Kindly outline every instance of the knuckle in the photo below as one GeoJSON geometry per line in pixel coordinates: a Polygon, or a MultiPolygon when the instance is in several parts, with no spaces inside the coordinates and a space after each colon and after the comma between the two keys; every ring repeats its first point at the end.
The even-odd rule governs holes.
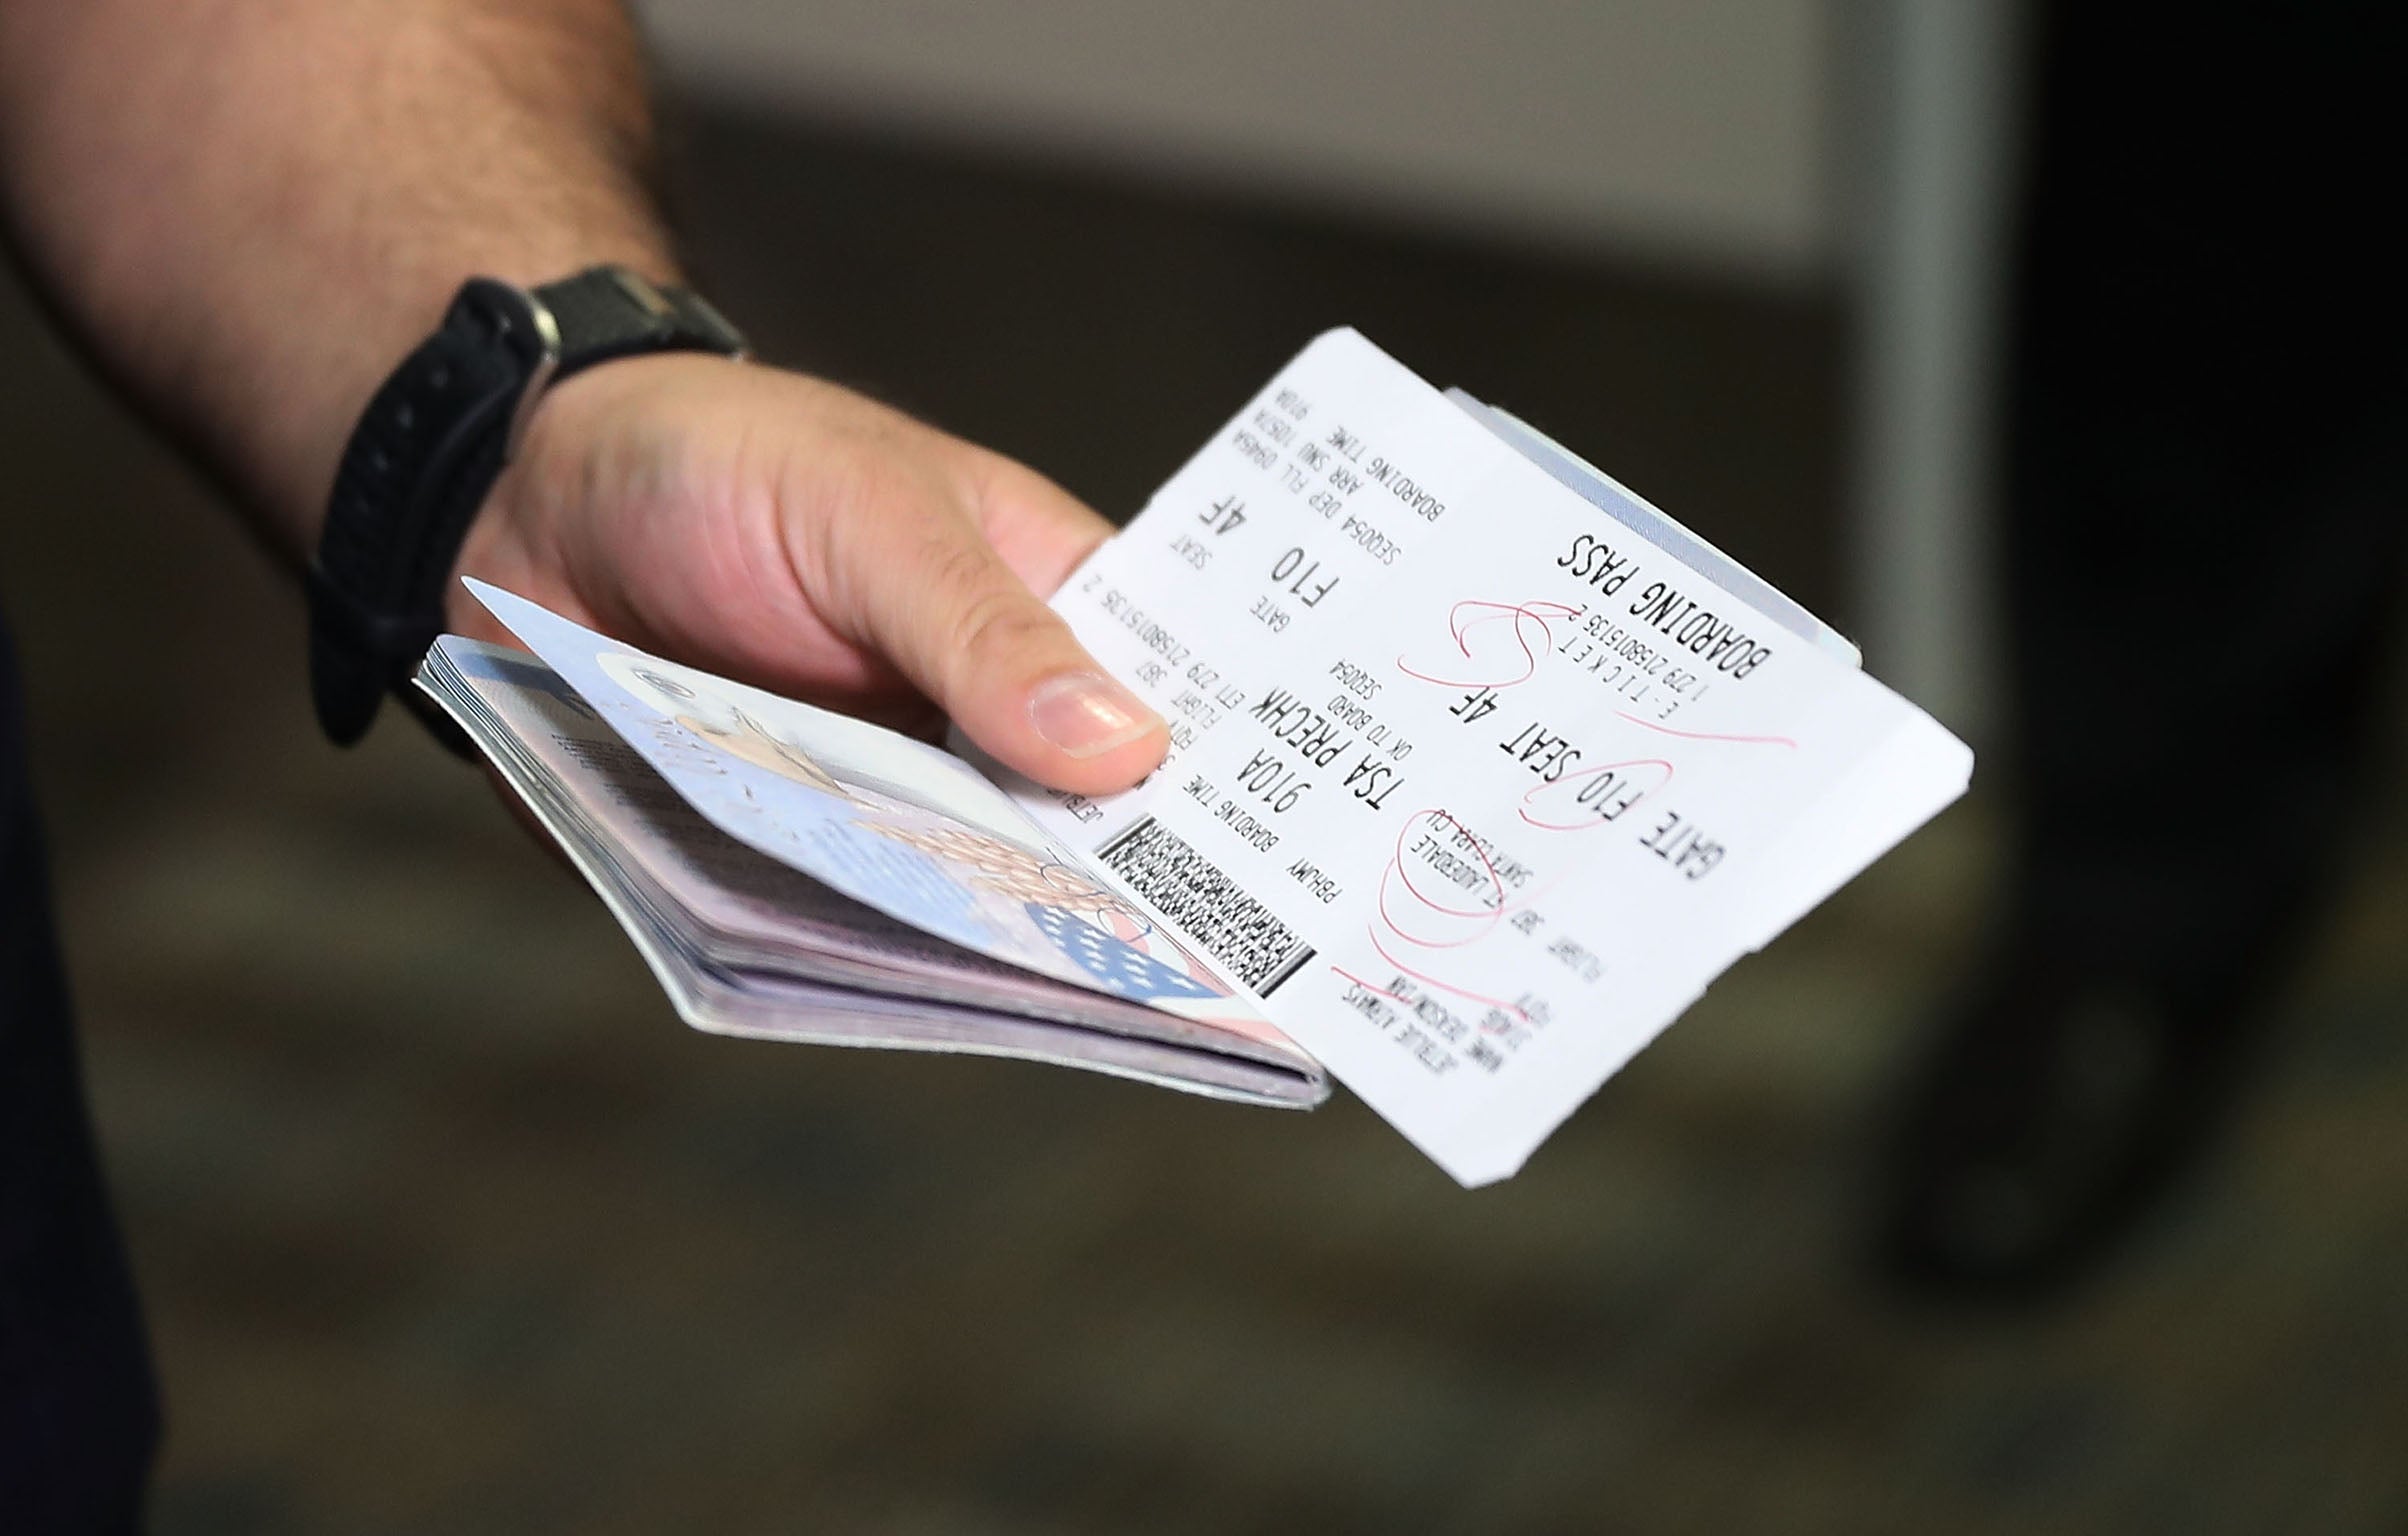
{"type": "Polygon", "coordinates": [[[1054,622],[1050,613],[1023,593],[1015,592],[1000,582],[990,581],[973,590],[958,607],[948,633],[944,667],[947,677],[960,684],[1000,659],[1029,652],[1049,636],[1054,622]]]}

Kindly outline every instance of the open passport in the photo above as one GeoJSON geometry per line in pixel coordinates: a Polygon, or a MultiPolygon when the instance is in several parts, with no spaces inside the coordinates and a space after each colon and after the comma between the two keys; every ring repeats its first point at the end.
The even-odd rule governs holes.
{"type": "Polygon", "coordinates": [[[1784,595],[1540,432],[1458,390],[1440,393],[1350,329],[1323,334],[1273,379],[1052,600],[1095,657],[1172,722],[1170,758],[1142,786],[1104,799],[1057,794],[1016,777],[961,740],[939,747],[650,655],[482,583],[471,587],[527,651],[444,637],[427,656],[418,684],[468,732],[594,886],[689,1025],[719,1034],[1040,1059],[1263,1106],[1312,1107],[1342,1081],[1465,1185],[1500,1179],[1736,960],[1769,940],[1965,790],[1972,754],[1930,718],[1861,672],[1855,648],[1784,595]]]}

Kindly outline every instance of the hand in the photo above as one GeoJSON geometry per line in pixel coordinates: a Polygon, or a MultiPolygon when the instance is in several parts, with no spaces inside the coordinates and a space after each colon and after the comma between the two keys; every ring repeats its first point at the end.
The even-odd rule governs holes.
{"type": "MultiPolygon", "coordinates": [[[[1164,723],[1096,664],[1042,600],[1112,531],[1104,519],[1035,472],[836,386],[800,375],[693,354],[611,362],[567,381],[540,403],[523,447],[469,533],[458,568],[633,644],[809,702],[898,723],[936,704],[998,760],[1056,788],[1098,794],[1130,785],[1158,765],[1169,743],[1164,723]]],[[[450,600],[452,627],[483,638],[508,638],[464,590],[450,600]]]]}

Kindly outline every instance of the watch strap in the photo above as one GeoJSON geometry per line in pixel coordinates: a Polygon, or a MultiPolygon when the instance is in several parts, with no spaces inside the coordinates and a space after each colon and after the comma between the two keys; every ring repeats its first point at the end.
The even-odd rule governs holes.
{"type": "Polygon", "coordinates": [[[556,324],[560,355],[559,377],[622,357],[667,350],[703,350],[736,357],[746,352],[744,337],[701,296],[683,287],[653,285],[623,267],[606,266],[536,290],[534,295],[556,324]]]}
{"type": "Polygon", "coordinates": [[[498,477],[509,441],[507,423],[547,345],[527,294],[480,278],[460,290],[435,333],[419,346],[373,396],[343,456],[309,580],[312,696],[321,726],[334,741],[348,745],[365,733],[387,689],[402,681],[442,630],[442,582],[484,494],[498,477]]]}

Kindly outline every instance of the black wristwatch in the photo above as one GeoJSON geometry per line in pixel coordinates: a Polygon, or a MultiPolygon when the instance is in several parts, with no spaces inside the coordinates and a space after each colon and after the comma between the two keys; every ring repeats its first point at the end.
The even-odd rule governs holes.
{"type": "Polygon", "coordinates": [[[657,286],[622,267],[604,265],[530,291],[484,277],[469,281],[456,295],[436,332],[374,394],[342,457],[309,582],[311,688],[320,725],[334,742],[348,745],[364,735],[387,691],[404,686],[441,630],[445,585],[473,519],[516,448],[545,389],[563,377],[613,359],[675,350],[744,357],[744,338],[701,298],[682,288],[657,286]]]}

